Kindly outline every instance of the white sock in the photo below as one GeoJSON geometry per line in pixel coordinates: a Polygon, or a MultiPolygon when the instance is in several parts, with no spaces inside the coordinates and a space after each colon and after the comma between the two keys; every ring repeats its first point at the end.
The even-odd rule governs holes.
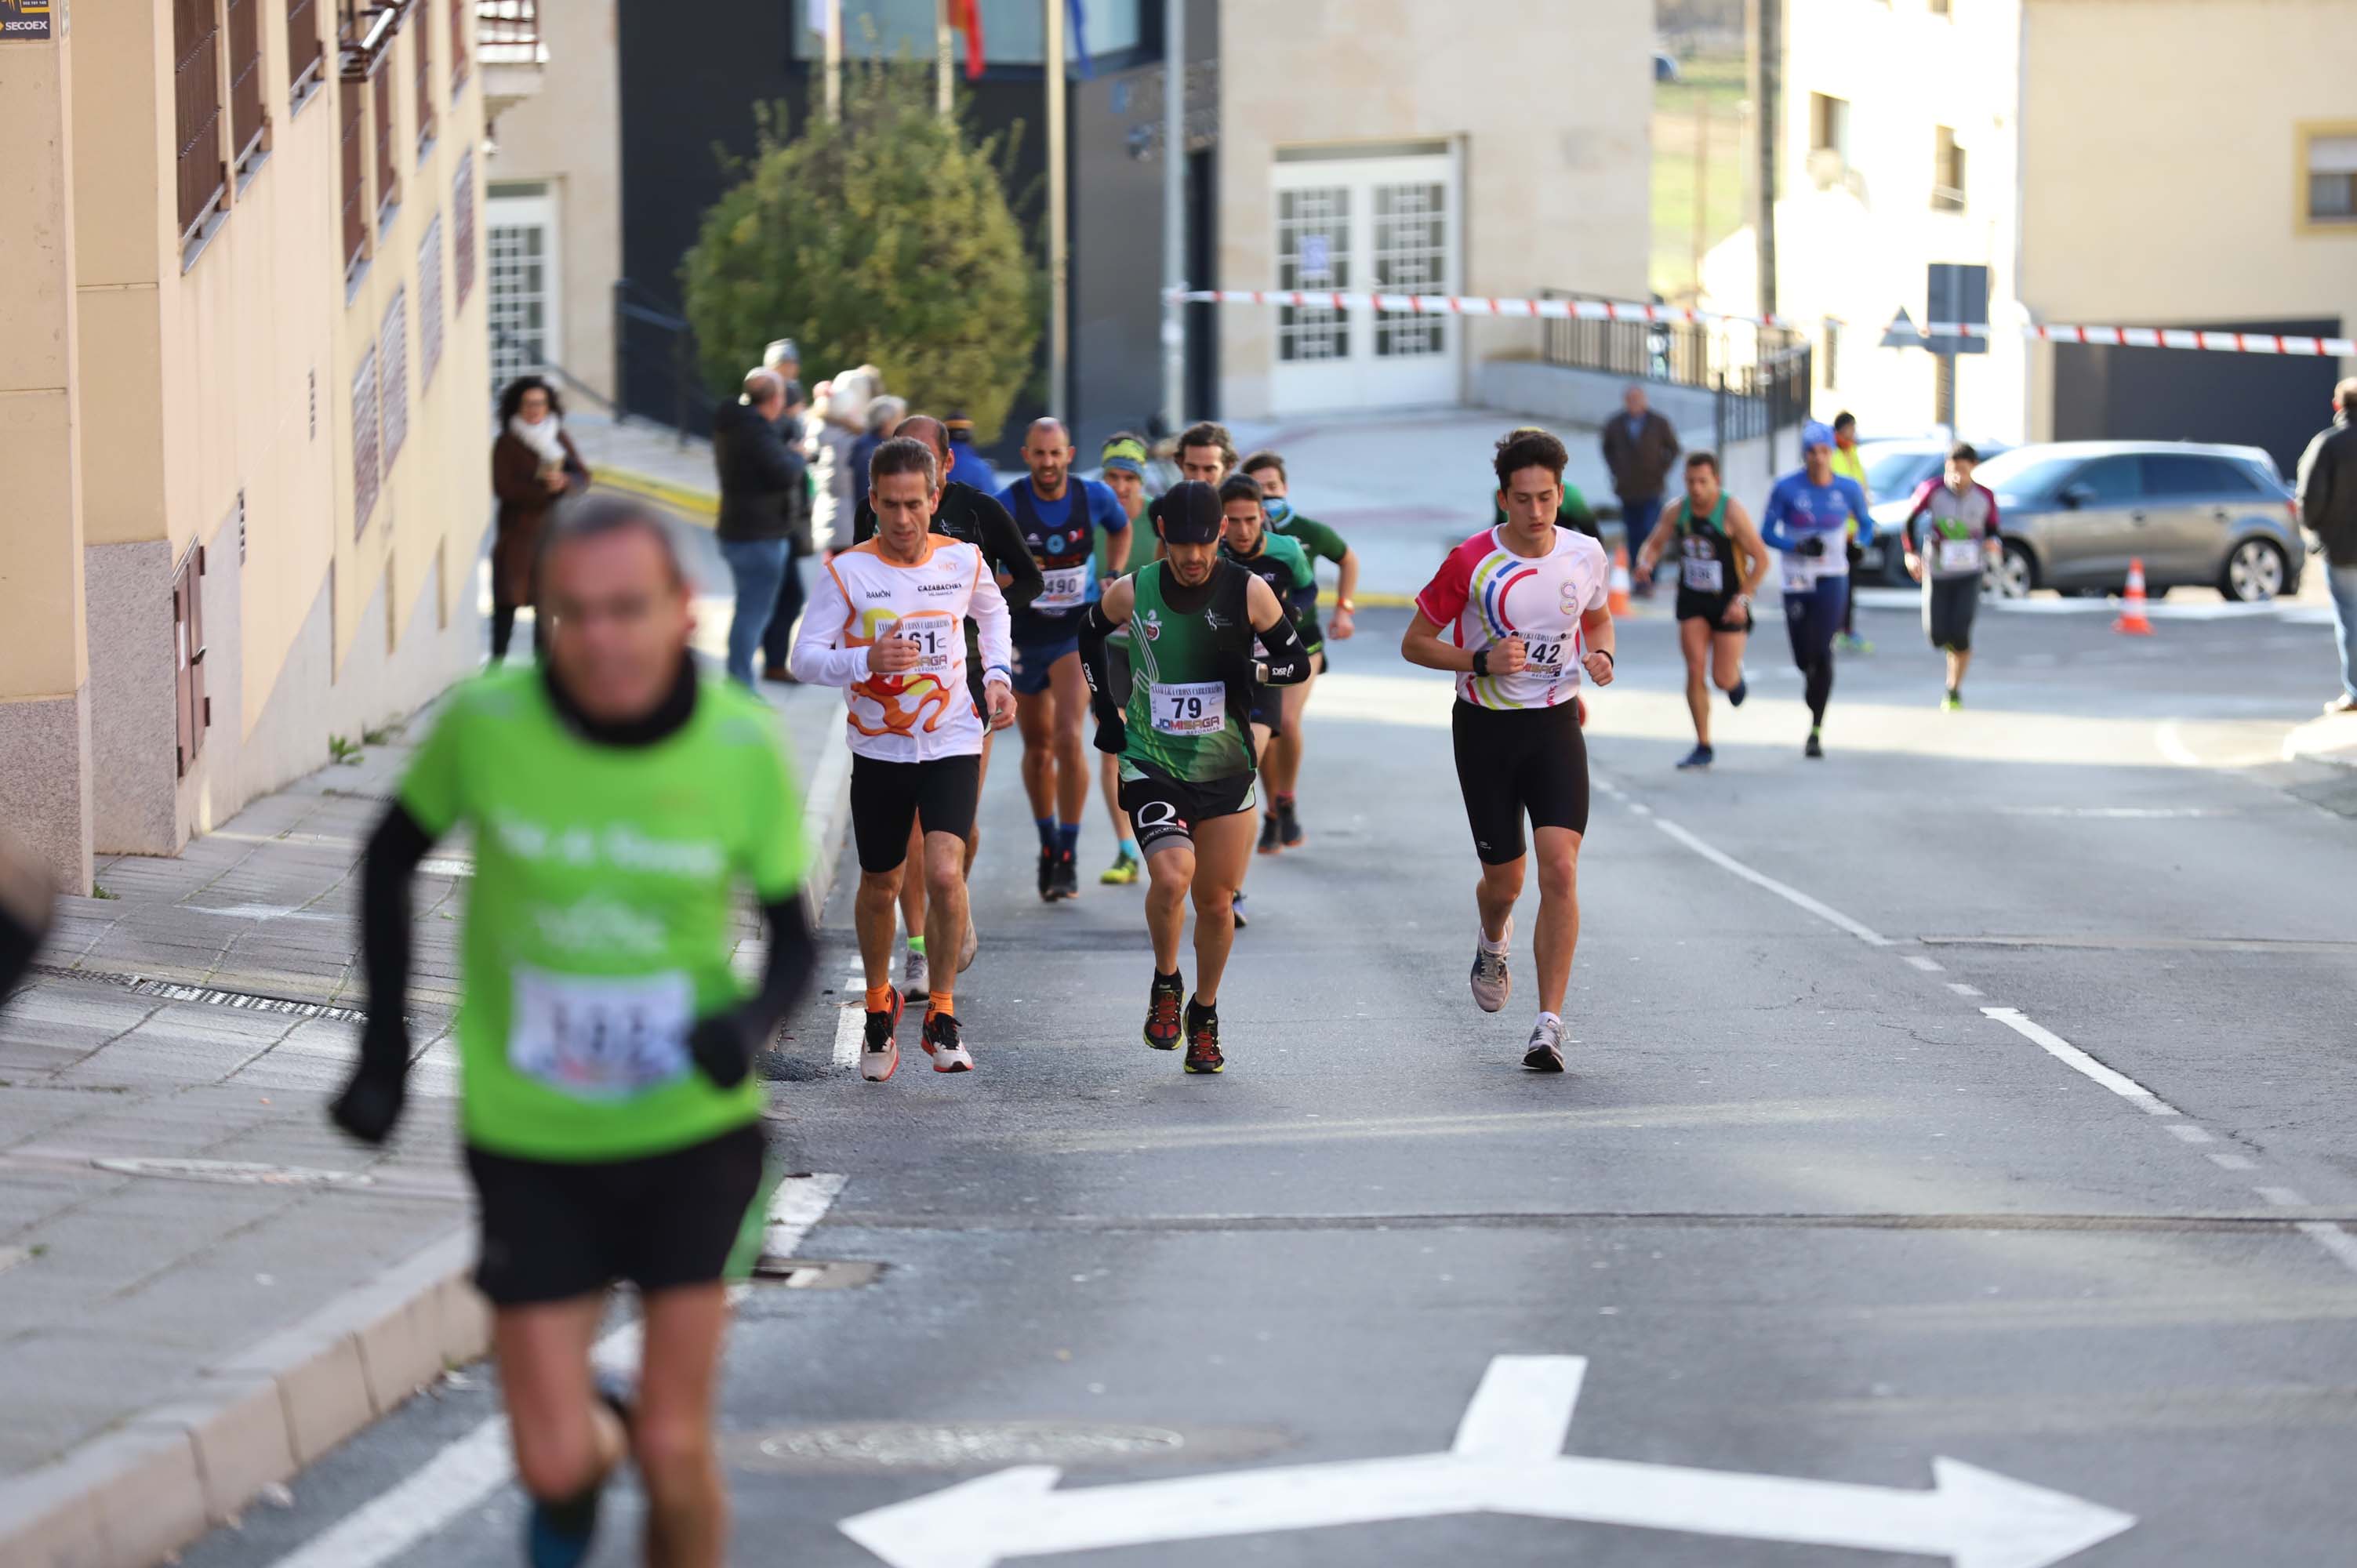
{"type": "Polygon", "coordinates": [[[1480,948],[1483,951],[1493,954],[1501,954],[1507,950],[1506,944],[1503,940],[1492,940],[1484,930],[1478,930],[1480,948]]]}
{"type": "Polygon", "coordinates": [[[1534,1029],[1550,1026],[1559,1031],[1563,1026],[1563,1021],[1560,1015],[1553,1012],[1542,1011],[1537,1015],[1534,1029]]]}

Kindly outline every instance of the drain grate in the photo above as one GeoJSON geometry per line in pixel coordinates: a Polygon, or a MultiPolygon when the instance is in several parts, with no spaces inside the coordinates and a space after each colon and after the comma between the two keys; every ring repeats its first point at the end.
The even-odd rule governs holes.
{"type": "Polygon", "coordinates": [[[31,965],[36,972],[59,979],[75,980],[116,986],[136,993],[171,1001],[224,1006],[300,1018],[321,1018],[347,1022],[365,1022],[365,1011],[330,1004],[204,986],[140,975],[81,970],[45,964],[31,965]]]}

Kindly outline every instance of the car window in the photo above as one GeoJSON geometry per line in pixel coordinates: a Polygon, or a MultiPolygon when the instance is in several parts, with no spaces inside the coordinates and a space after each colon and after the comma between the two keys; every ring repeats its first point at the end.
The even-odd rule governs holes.
{"type": "Polygon", "coordinates": [[[2250,494],[2255,487],[2248,473],[2241,465],[2218,457],[2197,454],[2147,454],[2142,460],[2147,491],[2157,498],[2221,497],[2250,494]]]}
{"type": "Polygon", "coordinates": [[[2139,478],[2140,458],[2132,454],[2100,458],[2089,463],[2071,477],[2070,484],[2074,487],[2084,487],[2093,493],[2086,504],[2101,506],[2130,503],[2138,499],[2143,492],[2139,478]]]}
{"type": "Polygon", "coordinates": [[[1866,472],[1867,489],[1874,497],[1886,499],[1898,499],[1912,492],[1921,482],[1942,466],[1943,459],[1938,451],[1901,450],[1880,454],[1868,451],[1866,472]]]}
{"type": "Polygon", "coordinates": [[[2008,502],[2042,500],[2068,475],[2079,467],[2084,460],[2073,455],[2040,455],[2033,448],[2018,448],[1983,462],[1976,470],[1975,478],[2008,502]]]}

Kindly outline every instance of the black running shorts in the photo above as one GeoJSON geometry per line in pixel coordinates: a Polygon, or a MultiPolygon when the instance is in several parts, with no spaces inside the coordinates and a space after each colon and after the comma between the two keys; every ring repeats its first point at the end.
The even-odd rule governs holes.
{"type": "Polygon", "coordinates": [[[1750,612],[1744,608],[1738,618],[1738,598],[1735,593],[1709,594],[1696,592],[1683,586],[1678,588],[1675,605],[1675,618],[1681,622],[1693,619],[1708,620],[1715,634],[1746,634],[1754,628],[1750,612]]]}
{"type": "Polygon", "coordinates": [[[974,825],[980,785],[979,755],[947,756],[920,762],[882,761],[854,753],[850,789],[854,832],[861,870],[873,874],[890,872],[904,864],[912,826],[920,816],[926,832],[969,837],[974,825]]]}
{"type": "Polygon", "coordinates": [[[1585,834],[1589,813],[1589,781],[1585,746],[1574,701],[1544,708],[1494,710],[1458,700],[1451,714],[1455,759],[1467,813],[1480,860],[1487,864],[1508,864],[1525,854],[1524,816],[1534,828],[1562,828],[1585,834]]]}
{"type": "Polygon", "coordinates": [[[1176,844],[1192,845],[1194,823],[1251,811],[1255,803],[1254,773],[1244,773],[1192,784],[1153,775],[1121,781],[1120,804],[1131,822],[1134,835],[1145,854],[1176,844]]]}
{"type": "Polygon", "coordinates": [[[1923,625],[1932,646],[1962,653],[1970,650],[1972,628],[1983,586],[1980,575],[1932,578],[1925,583],[1922,607],[1923,625]]]}
{"type": "Polygon", "coordinates": [[[721,1281],[762,1183],[767,1141],[756,1122],[701,1143],[654,1155],[616,1161],[571,1163],[520,1158],[470,1147],[466,1157],[479,1205],[480,1251],[475,1283],[496,1308],[569,1301],[626,1280],[644,1294],[721,1281]]]}

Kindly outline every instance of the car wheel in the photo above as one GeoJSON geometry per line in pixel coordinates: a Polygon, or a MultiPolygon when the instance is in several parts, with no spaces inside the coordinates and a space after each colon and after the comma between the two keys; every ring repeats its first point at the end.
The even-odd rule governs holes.
{"type": "Polygon", "coordinates": [[[2001,598],[2026,599],[2039,585],[2036,563],[2026,547],[2013,541],[2003,542],[2001,560],[1985,572],[1985,590],[2001,598]]]}
{"type": "Polygon", "coordinates": [[[2222,595],[2230,600],[2244,603],[2263,603],[2276,598],[2282,591],[2287,575],[2287,561],[2281,549],[2267,539],[2253,537],[2241,542],[2231,550],[2218,585],[2222,595]]]}

